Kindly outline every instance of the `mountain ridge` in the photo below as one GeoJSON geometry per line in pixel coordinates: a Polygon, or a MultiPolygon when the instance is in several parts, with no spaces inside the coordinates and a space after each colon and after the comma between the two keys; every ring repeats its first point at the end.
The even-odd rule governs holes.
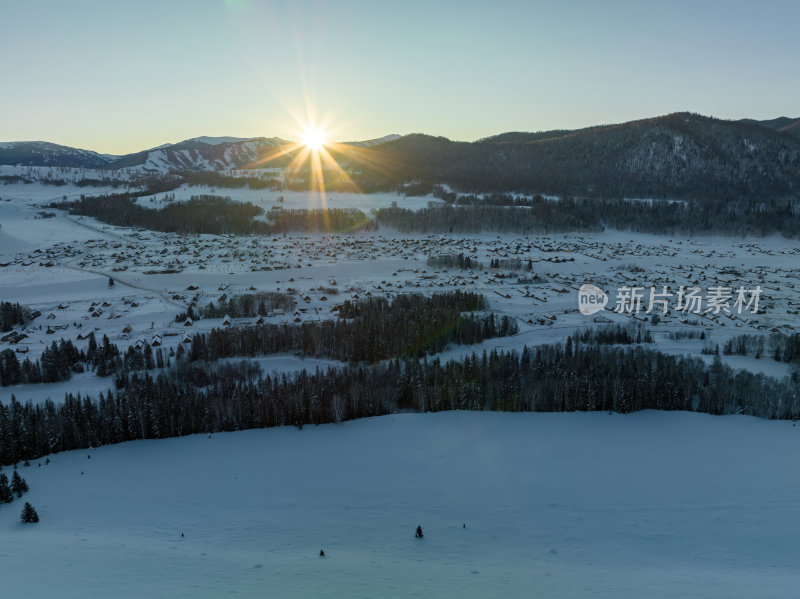
{"type": "MultiPolygon", "coordinates": [[[[151,148],[122,155],[103,154],[89,150],[42,141],[22,141],[0,142],[0,165],[117,169],[124,168],[138,168],[145,171],[163,172],[170,170],[218,170],[244,168],[258,162],[269,149],[294,142],[277,137],[266,137],[260,136],[245,138],[226,136],[200,136],[173,143],[167,143],[151,148]]],[[[401,136],[393,134],[379,138],[345,143],[356,146],[370,147],[396,139],[401,136]]]]}
{"type": "Polygon", "coordinates": [[[570,131],[503,134],[473,142],[454,142],[445,138],[414,134],[383,144],[374,150],[373,163],[402,165],[400,178],[430,183],[445,183],[458,190],[471,192],[510,191],[566,195],[614,197],[685,198],[695,195],[717,197],[734,194],[795,197],[800,189],[800,139],[791,134],[754,122],[728,121],[685,112],[570,131]]]}
{"type": "MultiPolygon", "coordinates": [[[[232,146],[249,143],[266,143],[272,146],[294,142],[277,137],[198,136],[175,143],[167,143],[148,149],[121,155],[107,154],[41,140],[0,142],[0,164],[6,165],[15,164],[23,166],[68,166],[88,168],[121,168],[138,164],[142,156],[161,151],[197,150],[205,146],[232,146]]],[[[686,112],[679,112],[666,115],[613,124],[604,124],[575,129],[560,129],[531,132],[521,131],[508,131],[469,142],[461,142],[438,136],[435,138],[458,144],[509,144],[551,141],[577,135],[609,131],[619,127],[655,122],[681,115],[702,116],[686,112]]],[[[721,123],[754,125],[778,133],[800,138],[800,118],[782,117],[766,120],[744,119],[730,121],[705,117],[721,123]]],[[[369,140],[341,142],[342,144],[360,147],[371,147],[418,136],[435,137],[424,133],[414,133],[406,135],[391,134],[369,140]]],[[[198,167],[189,160],[177,160],[176,167],[198,167]]]]}
{"type": "MultiPolygon", "coordinates": [[[[763,121],[749,119],[723,120],[688,112],[680,112],[621,123],[600,125],[580,129],[533,132],[508,132],[466,143],[419,133],[328,145],[328,151],[360,189],[390,189],[411,181],[429,185],[445,184],[464,192],[510,191],[564,196],[658,198],[723,197],[778,197],[797,198],[800,193],[800,119],[784,117],[763,121]]],[[[8,156],[30,166],[38,160],[45,166],[81,166],[113,170],[128,167],[142,172],[197,171],[218,171],[249,168],[285,168],[297,153],[293,148],[280,149],[291,142],[276,137],[224,138],[201,137],[112,159],[87,150],[74,150],[70,164],[70,148],[41,142],[0,143],[0,164],[8,164],[8,156]]],[[[296,184],[302,186],[309,175],[302,172],[294,174],[296,184]]]]}

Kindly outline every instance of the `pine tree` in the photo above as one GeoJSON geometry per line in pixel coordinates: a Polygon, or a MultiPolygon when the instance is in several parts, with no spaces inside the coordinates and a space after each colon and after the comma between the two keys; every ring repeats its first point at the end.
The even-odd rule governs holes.
{"type": "Polygon", "coordinates": [[[19,475],[18,471],[14,470],[11,481],[11,491],[19,497],[21,497],[23,493],[27,492],[29,489],[27,482],[19,475]]]}
{"type": "Polygon", "coordinates": [[[20,519],[24,523],[35,523],[39,522],[39,518],[37,513],[35,509],[27,502],[26,502],[21,513],[20,519]]]}
{"type": "Polygon", "coordinates": [[[418,526],[416,530],[415,537],[419,539],[423,538],[423,532],[421,526],[418,526]]]}
{"type": "Polygon", "coordinates": [[[88,337],[87,358],[90,363],[93,364],[95,363],[97,357],[97,353],[98,345],[95,337],[93,332],[91,332],[88,337]]]}
{"type": "Polygon", "coordinates": [[[13,500],[13,494],[11,489],[9,485],[8,477],[4,473],[0,473],[0,503],[11,503],[13,500]]]}

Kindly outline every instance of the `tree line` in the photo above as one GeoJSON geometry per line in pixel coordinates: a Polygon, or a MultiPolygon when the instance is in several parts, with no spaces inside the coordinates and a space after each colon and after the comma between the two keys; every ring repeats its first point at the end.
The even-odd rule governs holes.
{"type": "Polygon", "coordinates": [[[684,201],[615,199],[568,197],[555,200],[536,195],[529,197],[498,193],[463,197],[436,187],[434,194],[446,200],[444,205],[431,204],[427,208],[415,211],[397,207],[382,208],[377,211],[377,223],[402,232],[454,233],[509,232],[524,234],[541,234],[565,232],[597,232],[607,228],[664,235],[679,235],[715,234],[741,236],[763,236],[777,233],[787,237],[800,236],[800,199],[766,199],[758,197],[694,198],[684,201]]]}
{"type": "Polygon", "coordinates": [[[154,353],[152,347],[146,343],[140,347],[130,346],[124,353],[104,335],[102,341],[98,343],[93,332],[88,335],[88,347],[84,350],[79,348],[70,340],[54,341],[43,350],[39,358],[32,360],[27,356],[21,363],[15,352],[9,349],[0,351],[0,386],[23,384],[51,383],[69,380],[74,374],[93,370],[98,377],[105,377],[123,370],[134,370],[160,368],[169,365],[170,355],[165,356],[160,346],[154,353]]]}
{"type": "Polygon", "coordinates": [[[265,214],[263,209],[249,202],[235,202],[230,197],[204,194],[191,196],[187,202],[171,202],[158,209],[147,208],[138,204],[135,198],[151,194],[149,190],[145,192],[128,192],[95,196],[81,196],[78,200],[54,202],[49,207],[67,210],[72,214],[92,217],[113,226],[138,227],[156,231],[189,234],[256,234],[265,235],[284,234],[291,231],[345,233],[377,230],[377,225],[360,210],[343,208],[288,210],[274,208],[265,214]]]}
{"type": "MultiPolygon", "coordinates": [[[[484,268],[483,264],[479,260],[467,256],[462,252],[457,255],[451,254],[439,254],[429,256],[426,262],[426,265],[433,268],[443,268],[445,269],[456,268],[464,270],[480,270],[484,268]]],[[[516,258],[494,258],[490,259],[489,268],[493,269],[515,271],[525,270],[529,272],[533,271],[533,265],[532,260],[523,261],[516,258]]]]}
{"type": "Polygon", "coordinates": [[[190,306],[186,312],[180,313],[175,317],[175,322],[183,322],[188,318],[195,320],[203,318],[223,318],[227,316],[234,318],[248,318],[261,315],[265,316],[277,308],[288,312],[294,309],[296,305],[296,301],[292,296],[278,292],[258,292],[254,293],[238,294],[229,298],[225,295],[219,298],[216,303],[210,302],[205,306],[194,308],[190,306]]]}
{"type": "MultiPolygon", "coordinates": [[[[264,355],[289,352],[353,362],[373,362],[409,355],[422,356],[443,351],[450,343],[468,345],[493,337],[517,334],[518,326],[514,319],[493,314],[476,315],[471,312],[487,309],[485,296],[469,292],[455,291],[427,297],[416,294],[403,294],[391,301],[381,298],[364,298],[355,303],[348,300],[334,308],[340,316],[337,320],[296,324],[264,324],[256,326],[215,329],[208,334],[195,334],[187,351],[183,345],[165,355],[161,347],[154,348],[148,343],[129,347],[123,352],[104,335],[99,344],[93,331],[88,334],[86,350],[80,349],[70,340],[53,341],[36,360],[26,357],[21,363],[13,349],[0,350],[0,386],[68,381],[75,373],[94,371],[98,377],[117,375],[115,381],[119,385],[119,376],[131,371],[148,370],[170,366],[171,358],[182,359],[185,353],[191,361],[211,361],[226,357],[264,355]]],[[[229,301],[221,300],[200,310],[206,317],[237,316],[253,316],[256,309],[266,309],[267,305],[293,306],[292,298],[276,293],[234,295],[229,301]]]]}
{"type": "Polygon", "coordinates": [[[358,209],[327,208],[286,210],[276,206],[268,212],[248,202],[234,202],[228,197],[209,195],[192,196],[188,202],[173,202],[157,210],[145,208],[136,203],[136,198],[151,192],[128,192],[99,196],[83,196],[78,200],[53,203],[52,207],[91,217],[116,226],[140,227],[163,232],[229,234],[284,234],[290,231],[344,233],[376,230],[382,226],[404,232],[440,233],[496,233],[545,234],[569,232],[599,232],[607,228],[664,235],[716,234],[741,236],[779,234],[789,237],[800,236],[800,202],[797,198],[769,199],[753,196],[692,198],[682,201],[584,197],[564,197],[556,201],[539,195],[525,196],[495,192],[482,195],[462,196],[434,186],[434,194],[445,200],[445,204],[430,204],[427,208],[412,210],[394,206],[377,210],[374,220],[358,209]]]}
{"type": "MultiPolygon", "coordinates": [[[[335,320],[305,322],[298,324],[266,324],[259,326],[213,329],[210,333],[193,335],[187,355],[191,361],[212,361],[220,358],[262,355],[291,352],[306,356],[323,357],[348,362],[374,362],[407,356],[420,357],[441,352],[451,344],[471,345],[493,337],[513,335],[519,331],[515,319],[493,313],[476,315],[472,312],[485,309],[488,304],[481,294],[456,291],[428,297],[415,294],[402,294],[391,300],[370,297],[354,302],[348,300],[333,308],[340,316],[335,320]]],[[[175,357],[181,358],[183,353],[181,348],[175,357]]]]}
{"type": "Polygon", "coordinates": [[[800,334],[796,333],[789,335],[774,333],[767,338],[762,335],[739,335],[725,341],[723,345],[723,354],[730,355],[752,356],[758,359],[765,356],[770,357],[774,360],[789,363],[800,364],[800,334]]]}
{"type": "Polygon", "coordinates": [[[478,233],[482,232],[526,234],[567,232],[574,231],[598,232],[604,229],[597,215],[589,212],[583,213],[570,209],[570,204],[543,200],[538,205],[530,207],[514,207],[485,204],[470,206],[432,205],[415,211],[394,206],[377,210],[376,217],[378,225],[403,232],[442,233],[478,233]]]}
{"type": "Polygon", "coordinates": [[[274,191],[279,191],[283,189],[283,185],[280,180],[269,176],[251,177],[241,177],[226,175],[216,171],[182,171],[180,176],[185,184],[192,186],[204,186],[226,188],[241,188],[246,187],[250,189],[268,189],[274,191]]]}
{"type": "Polygon", "coordinates": [[[228,197],[209,195],[192,196],[189,201],[170,203],[157,210],[146,208],[136,203],[136,198],[147,193],[128,192],[124,193],[95,196],[81,196],[78,200],[53,203],[50,207],[68,210],[72,214],[89,216],[111,225],[129,227],[140,227],[156,231],[189,234],[209,233],[214,234],[265,234],[271,232],[268,224],[255,218],[263,214],[264,210],[248,202],[234,202],[228,197]]]}
{"type": "Polygon", "coordinates": [[[625,345],[643,343],[652,343],[654,340],[651,331],[641,324],[635,325],[617,325],[612,326],[588,328],[574,333],[567,341],[567,343],[575,342],[576,343],[594,343],[606,345],[622,344],[625,345]]]}
{"type": "Polygon", "coordinates": [[[644,409],[697,411],[712,414],[745,414],[768,418],[795,419],[800,416],[800,380],[796,377],[779,380],[746,371],[734,371],[717,359],[710,366],[696,358],[668,355],[638,346],[620,347],[574,341],[515,351],[474,354],[461,360],[393,359],[374,366],[350,366],[290,374],[263,375],[253,363],[216,365],[183,360],[153,376],[149,373],[128,372],[119,388],[93,398],[68,394],[60,405],[52,401],[22,404],[14,398],[0,406],[0,464],[11,464],[53,453],[128,441],[277,426],[321,424],[390,413],[399,409],[420,411],[467,410],[526,411],[604,411],[625,413],[644,409]]]}

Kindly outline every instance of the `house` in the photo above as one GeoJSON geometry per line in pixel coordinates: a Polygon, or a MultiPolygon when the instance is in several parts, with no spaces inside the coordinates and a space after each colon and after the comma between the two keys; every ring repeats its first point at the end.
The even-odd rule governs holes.
{"type": "Polygon", "coordinates": [[[226,314],[222,321],[222,325],[225,326],[230,326],[231,322],[231,318],[230,316],[226,314]]]}
{"type": "Polygon", "coordinates": [[[256,325],[263,325],[264,323],[264,317],[261,315],[259,315],[255,322],[256,325]]]}
{"type": "Polygon", "coordinates": [[[184,323],[184,326],[188,327],[193,325],[193,322],[191,318],[187,318],[184,323]]]}
{"type": "Polygon", "coordinates": [[[135,347],[137,350],[142,349],[143,345],[144,347],[145,342],[142,338],[138,338],[135,344],[135,347]]]}
{"type": "Polygon", "coordinates": [[[188,332],[186,333],[185,333],[181,342],[182,343],[186,344],[190,344],[192,341],[191,337],[188,332]]]}
{"type": "Polygon", "coordinates": [[[151,346],[153,347],[157,347],[162,345],[162,339],[161,335],[157,334],[156,334],[152,337],[151,346]]]}

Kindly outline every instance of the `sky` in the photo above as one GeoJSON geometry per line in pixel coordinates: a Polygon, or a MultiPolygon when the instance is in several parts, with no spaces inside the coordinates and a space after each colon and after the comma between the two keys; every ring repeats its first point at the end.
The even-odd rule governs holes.
{"type": "Polygon", "coordinates": [[[347,141],[418,132],[469,141],[507,131],[539,131],[627,121],[685,110],[727,119],[800,116],[800,79],[796,75],[800,44],[800,4],[794,0],[753,2],[692,0],[583,2],[406,0],[378,1],[143,0],[122,3],[99,0],[0,0],[0,141],[42,140],[120,155],[197,136],[276,136],[297,141],[307,125],[323,126],[330,140],[347,141]]]}

